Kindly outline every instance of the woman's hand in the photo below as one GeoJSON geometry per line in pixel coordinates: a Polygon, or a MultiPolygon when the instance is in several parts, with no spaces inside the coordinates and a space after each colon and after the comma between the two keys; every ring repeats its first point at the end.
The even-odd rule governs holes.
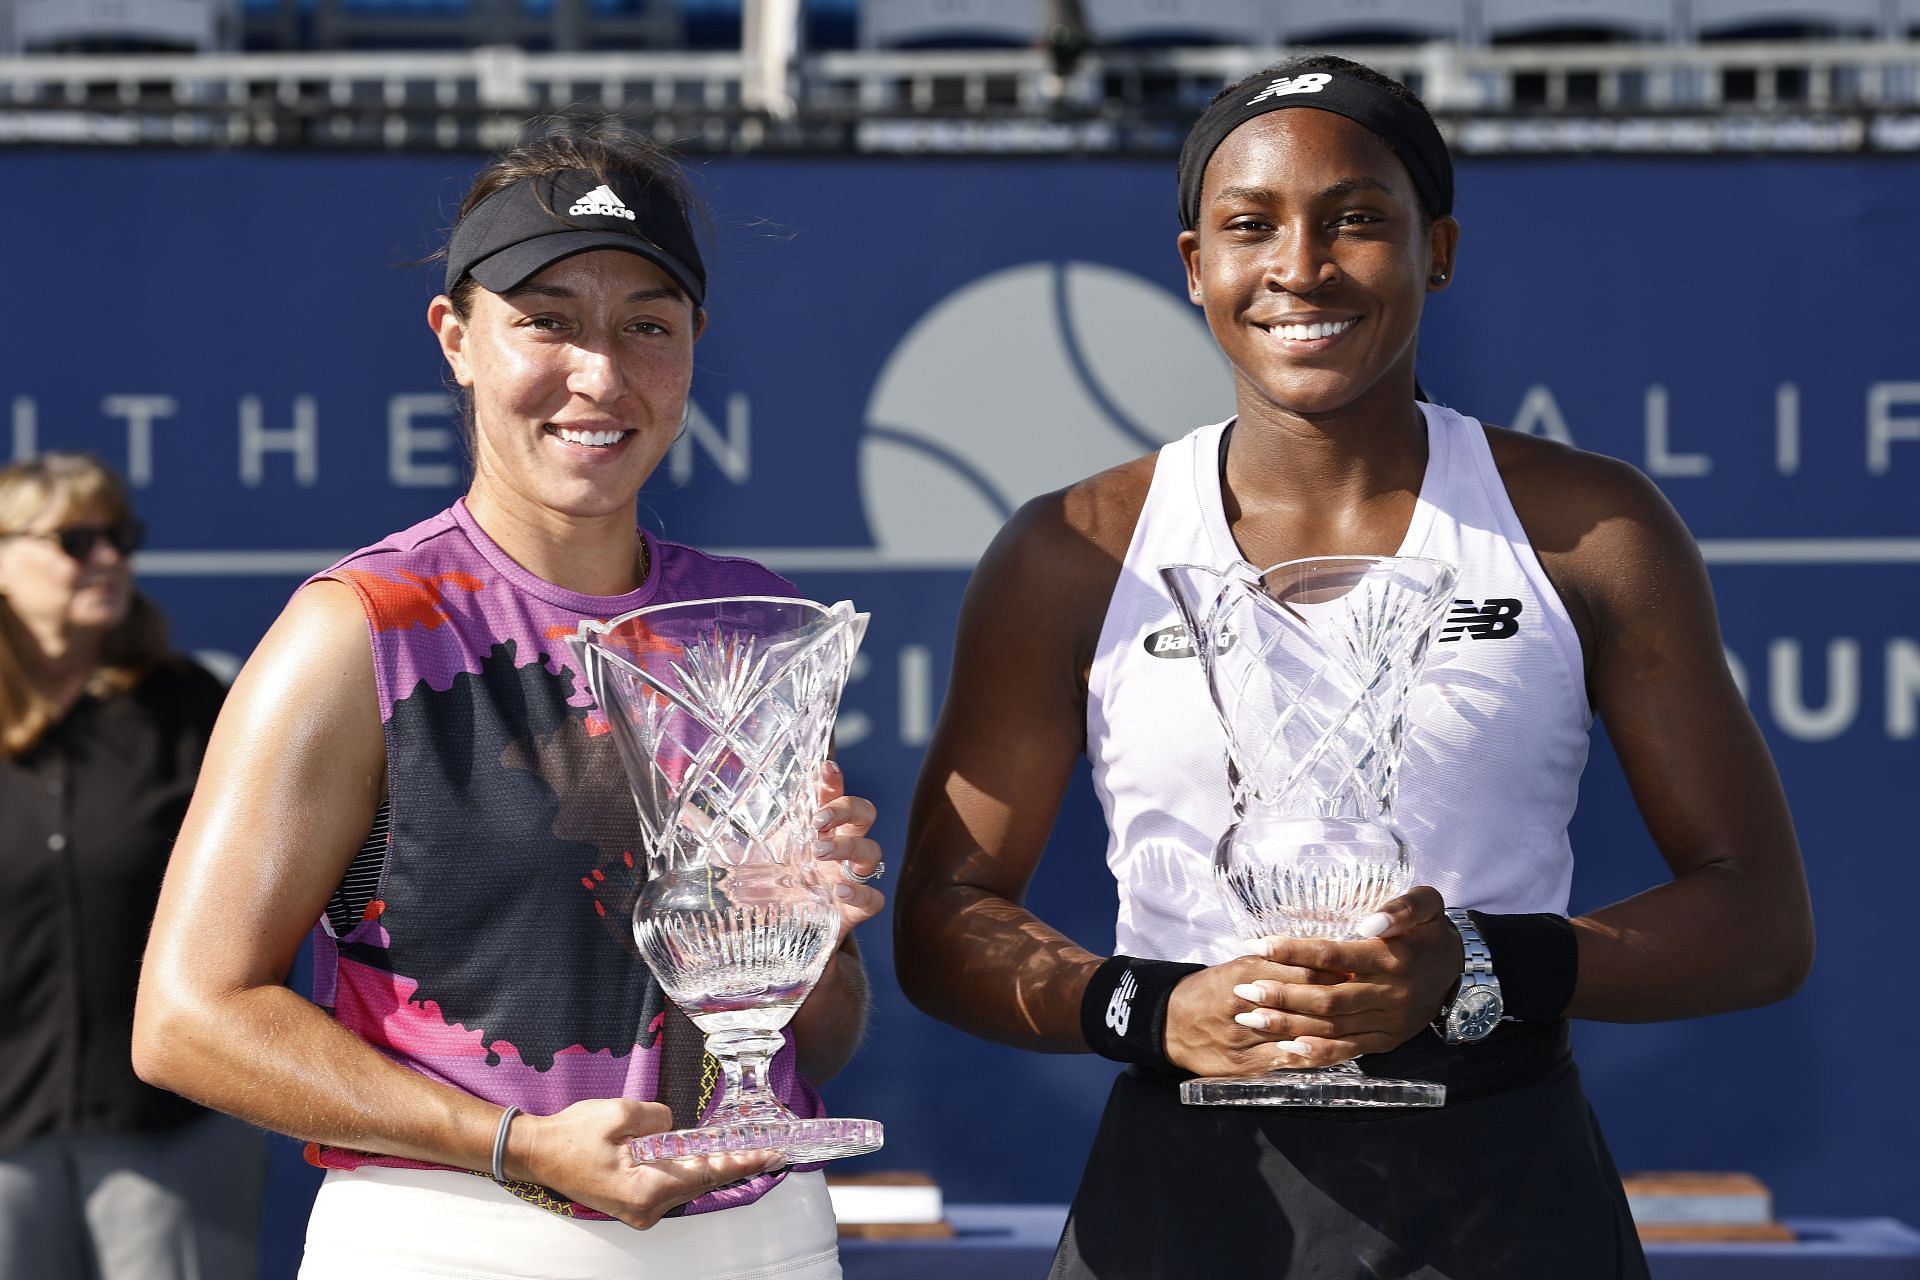
{"type": "Polygon", "coordinates": [[[626,1145],[631,1139],[667,1130],[672,1124],[670,1109],[658,1103],[618,1099],[596,1099],[578,1102],[548,1117],[523,1114],[512,1120],[504,1168],[509,1178],[540,1184],[638,1229],[650,1228],[672,1209],[720,1187],[784,1167],[787,1159],[779,1152],[755,1151],[647,1164],[635,1164],[626,1145]]]}
{"type": "Polygon", "coordinates": [[[867,799],[846,795],[843,773],[834,761],[827,761],[821,769],[820,807],[814,822],[816,833],[814,852],[818,858],[835,864],[822,868],[836,896],[840,913],[839,937],[843,940],[854,927],[878,914],[885,902],[883,893],[865,880],[878,877],[883,868],[880,846],[866,836],[878,816],[875,806],[867,799]]]}
{"type": "Polygon", "coordinates": [[[1260,939],[1257,953],[1192,975],[1176,987],[1169,1009],[1167,1044],[1169,1056],[1183,1068],[1206,1075],[1241,1075],[1276,1069],[1325,1066],[1397,1047],[1428,1026],[1459,978],[1464,958],[1459,935],[1444,915],[1444,903],[1437,891],[1423,885],[1388,903],[1361,927],[1372,937],[1357,942],[1275,937],[1260,939]]]}
{"type": "Polygon", "coordinates": [[[863,1035],[871,996],[853,929],[879,912],[887,899],[865,879],[878,877],[883,868],[879,846],[867,836],[877,816],[873,803],[846,794],[840,767],[829,760],[822,767],[818,793],[820,806],[815,818],[815,856],[824,863],[819,869],[824,883],[834,895],[840,917],[836,945],[819,981],[789,1022],[801,1073],[818,1084],[843,1069],[863,1035]]]}
{"type": "MultiPolygon", "coordinates": [[[[1331,1021],[1301,1013],[1275,1020],[1272,1032],[1240,1019],[1253,1005],[1240,993],[1267,986],[1275,990],[1317,988],[1323,990],[1344,981],[1344,974],[1274,963],[1261,955],[1243,957],[1190,974],[1175,986],[1168,1007],[1164,1046],[1168,1057],[1176,1065],[1199,1076],[1235,1076],[1256,1074],[1280,1067],[1300,1065],[1297,1056],[1285,1055],[1275,1044],[1298,1035],[1333,1036],[1338,1029],[1331,1021]]],[[[1296,997],[1297,1004],[1310,1003],[1305,997],[1296,997]]]]}

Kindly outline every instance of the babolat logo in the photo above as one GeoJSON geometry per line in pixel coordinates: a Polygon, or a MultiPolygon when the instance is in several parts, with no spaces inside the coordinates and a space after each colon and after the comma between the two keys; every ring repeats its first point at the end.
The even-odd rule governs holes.
{"type": "Polygon", "coordinates": [[[601,185],[589,192],[569,208],[568,215],[576,217],[590,215],[619,217],[630,221],[635,220],[635,216],[606,185],[601,185]]]}
{"type": "Polygon", "coordinates": [[[1516,634],[1518,629],[1517,619],[1523,609],[1519,600],[1489,598],[1480,605],[1469,599],[1456,600],[1440,637],[1442,643],[1469,638],[1480,640],[1506,639],[1516,634]]]}
{"type": "MultiPolygon", "coordinates": [[[[1144,647],[1151,656],[1168,659],[1192,658],[1197,655],[1186,627],[1180,623],[1149,633],[1143,640],[1144,647]]],[[[1235,638],[1231,631],[1223,629],[1220,635],[1219,652],[1226,652],[1232,648],[1235,638]]]]}
{"type": "Polygon", "coordinates": [[[1324,73],[1309,73],[1293,77],[1283,77],[1274,80],[1245,104],[1250,106],[1271,98],[1296,94],[1320,92],[1332,79],[1331,75],[1324,73]]]}

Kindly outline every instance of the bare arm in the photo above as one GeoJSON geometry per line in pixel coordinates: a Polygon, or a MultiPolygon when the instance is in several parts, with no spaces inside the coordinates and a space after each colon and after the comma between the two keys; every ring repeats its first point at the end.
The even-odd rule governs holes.
{"type": "MultiPolygon", "coordinates": [[[[1580,632],[1593,707],[1606,725],[1648,830],[1674,878],[1574,921],[1580,971],[1567,1016],[1616,1021],[1652,1021],[1705,1015],[1777,1001],[1798,988],[1812,960],[1812,920],[1797,842],[1772,760],[1727,668],[1706,572],[1691,535],[1651,482],[1627,464],[1496,431],[1490,434],[1517,511],[1580,632]]],[[[1277,984],[1263,989],[1259,1003],[1276,1012],[1255,1015],[1268,1034],[1302,1036],[1311,1052],[1287,1060],[1320,1063],[1401,1043],[1434,1015],[1459,973],[1461,947],[1432,890],[1422,888],[1386,907],[1394,928],[1384,944],[1267,940],[1268,957],[1320,973],[1354,971],[1358,980],[1321,987],[1277,984]]]]}
{"type": "Polygon", "coordinates": [[[823,770],[815,854],[826,863],[820,869],[839,900],[841,938],[820,979],[791,1021],[798,1068],[807,1079],[816,1083],[832,1078],[850,1061],[864,1034],[870,1002],[870,986],[853,929],[879,913],[886,899],[876,886],[857,882],[853,877],[874,875],[881,862],[881,848],[867,836],[877,818],[876,806],[864,798],[845,795],[845,780],[838,764],[829,760],[823,770]],[[838,864],[848,865],[852,875],[842,874],[838,864]]]}
{"type": "MultiPolygon", "coordinates": [[[[322,582],[300,592],[255,651],[224,706],[166,877],[144,964],[134,1028],[134,1061],[142,1078],[269,1129],[324,1143],[472,1169],[488,1169],[500,1108],[394,1064],[281,983],[296,952],[369,830],[382,793],[385,757],[366,625],[350,588],[322,582]]],[[[767,1166],[765,1155],[633,1168],[624,1156],[623,1138],[666,1127],[664,1106],[596,1099],[549,1117],[526,1117],[513,1123],[507,1161],[509,1175],[537,1181],[636,1225],[649,1225],[668,1208],[767,1166]]]]}
{"type": "MultiPolygon", "coordinates": [[[[985,1038],[1045,1052],[1086,1052],[1079,1015],[1086,988],[1103,961],[1035,917],[1022,903],[1085,736],[1085,676],[1150,471],[1123,468],[1055,497],[1038,499],[1016,515],[980,562],[963,607],[951,680],[941,717],[922,770],[909,825],[908,862],[895,907],[896,964],[903,990],[928,1013],[985,1038]]],[[[1368,987],[1327,1002],[1330,977],[1288,957],[1247,956],[1187,975],[1169,1002],[1164,1049],[1172,1063],[1199,1074],[1244,1074],[1274,1066],[1273,1042],[1285,1036],[1326,1036],[1312,1051],[1328,1062],[1357,1052],[1349,1041],[1388,1021],[1368,987]],[[1258,982],[1311,991],[1300,1011],[1266,1029],[1234,1021],[1254,1006],[1234,989],[1258,982]]],[[[1372,944],[1396,971],[1410,967],[1406,942],[1372,944]]]]}
{"type": "Polygon", "coordinates": [[[1081,673],[1090,625],[1096,633],[1118,567],[1069,524],[1060,499],[1039,499],[1017,514],[979,563],[962,607],[953,666],[943,710],[924,761],[909,820],[906,861],[895,903],[896,966],[902,989],[924,1011],[984,1038],[1044,1051],[1085,1052],[1078,1021],[1081,996],[1101,960],[1034,916],[1022,903],[1085,736],[1081,673]]]}
{"type": "Polygon", "coordinates": [[[1560,523],[1551,523],[1543,560],[1586,612],[1590,696],[1606,726],[1650,835],[1673,873],[1673,880],[1575,920],[1581,968],[1569,1015],[1621,1022],[1698,1016],[1773,1002],[1796,991],[1812,963],[1813,924],[1800,853],[1782,787],[1764,742],[1728,671],[1707,574],[1691,535],[1652,483],[1625,464],[1585,457],[1575,479],[1560,493],[1560,523]]]}
{"type": "Polygon", "coordinates": [[[850,933],[840,944],[809,997],[795,1013],[791,1023],[799,1070],[809,1081],[820,1083],[837,1075],[851,1059],[864,1034],[870,999],[870,986],[856,940],[850,933]]]}

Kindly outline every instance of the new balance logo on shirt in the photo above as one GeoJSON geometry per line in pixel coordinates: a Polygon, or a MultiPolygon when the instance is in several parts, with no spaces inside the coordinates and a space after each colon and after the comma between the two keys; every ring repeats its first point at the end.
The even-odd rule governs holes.
{"type": "Polygon", "coordinates": [[[1123,1038],[1127,1033],[1131,1015],[1131,1002],[1138,989],[1138,984],[1130,968],[1125,973],[1109,1000],[1105,1015],[1105,1025],[1123,1038]]]}
{"type": "Polygon", "coordinates": [[[635,220],[635,216],[605,184],[590,191],[568,209],[569,216],[605,216],[618,217],[630,221],[635,220]]]}
{"type": "Polygon", "coordinates": [[[1511,638],[1518,632],[1517,619],[1524,609],[1519,600],[1504,598],[1490,598],[1478,605],[1470,599],[1457,599],[1439,638],[1442,644],[1469,638],[1476,640],[1495,640],[1511,638]]]}

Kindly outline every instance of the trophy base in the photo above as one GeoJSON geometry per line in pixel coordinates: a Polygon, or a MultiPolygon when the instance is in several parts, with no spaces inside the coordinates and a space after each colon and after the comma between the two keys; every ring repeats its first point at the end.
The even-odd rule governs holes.
{"type": "Polygon", "coordinates": [[[629,1141],[630,1154],[637,1164],[752,1150],[780,1150],[792,1164],[809,1164],[872,1153],[883,1146],[883,1124],[872,1120],[823,1117],[814,1119],[774,1118],[733,1122],[654,1134],[629,1141]]]}
{"type": "Polygon", "coordinates": [[[1339,1067],[1286,1070],[1245,1077],[1195,1078],[1180,1084],[1180,1100],[1187,1105],[1242,1106],[1358,1107],[1379,1108],[1444,1106],[1446,1086],[1435,1082],[1369,1076],[1346,1064],[1339,1067]]]}

